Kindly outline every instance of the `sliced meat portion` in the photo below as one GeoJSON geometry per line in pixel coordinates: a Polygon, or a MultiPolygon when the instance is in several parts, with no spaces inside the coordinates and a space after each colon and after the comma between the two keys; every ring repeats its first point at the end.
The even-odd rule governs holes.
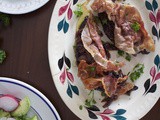
{"type": "Polygon", "coordinates": [[[110,96],[114,95],[117,89],[118,80],[117,79],[110,76],[105,76],[104,78],[103,76],[102,83],[103,87],[107,96],[112,97],[110,96]]]}
{"type": "Polygon", "coordinates": [[[82,31],[86,25],[88,18],[87,16],[86,16],[79,27],[79,28],[76,34],[75,41],[75,49],[74,47],[76,60],[77,66],[79,64],[81,60],[85,60],[88,64],[90,64],[94,62],[94,60],[90,54],[84,47],[81,39],[81,35],[82,31]]]}
{"type": "MultiPolygon", "coordinates": [[[[86,61],[82,60],[81,60],[79,65],[78,68],[78,75],[81,79],[86,89],[92,90],[97,88],[101,86],[102,86],[107,96],[109,96],[109,97],[115,94],[117,90],[118,83],[121,83],[127,80],[128,76],[121,76],[123,75],[117,76],[113,71],[109,72],[107,72],[107,70],[103,67],[97,64],[98,63],[87,64],[86,61]]],[[[131,89],[127,89],[126,93],[129,90],[131,89]]]]}
{"type": "Polygon", "coordinates": [[[89,22],[87,22],[87,27],[86,25],[82,32],[81,37],[81,39],[85,49],[89,52],[97,64],[101,65],[103,67],[109,71],[113,70],[117,71],[125,64],[111,61],[106,58],[105,51],[102,44],[100,37],[97,32],[96,29],[96,27],[92,20],[92,16],[90,19],[89,17],[89,22]]]}
{"type": "MultiPolygon", "coordinates": [[[[153,52],[155,49],[154,41],[153,40],[147,32],[144,26],[144,24],[140,15],[139,11],[133,6],[124,4],[114,3],[112,1],[108,0],[95,0],[91,6],[91,8],[95,11],[99,13],[104,13],[104,12],[109,16],[105,19],[107,20],[108,18],[109,20],[114,22],[115,26],[113,29],[114,29],[114,38],[115,46],[121,50],[122,50],[130,54],[135,54],[146,49],[148,51],[149,51],[153,52]]],[[[108,29],[109,28],[104,28],[104,25],[103,27],[104,29],[108,29]]],[[[111,41],[113,36],[111,37],[111,41]]],[[[107,27],[106,24],[105,26],[107,27]]],[[[108,35],[107,33],[106,35],[108,35]]],[[[104,21],[104,18],[103,19],[104,21]]]]}
{"type": "Polygon", "coordinates": [[[134,88],[134,84],[132,83],[126,82],[122,85],[118,85],[117,89],[116,90],[115,95],[119,96],[124,94],[128,92],[129,91],[134,88]]]}
{"type": "Polygon", "coordinates": [[[86,89],[91,90],[93,90],[103,85],[102,84],[100,77],[99,79],[97,78],[86,78],[88,79],[83,79],[82,81],[86,89]]]}

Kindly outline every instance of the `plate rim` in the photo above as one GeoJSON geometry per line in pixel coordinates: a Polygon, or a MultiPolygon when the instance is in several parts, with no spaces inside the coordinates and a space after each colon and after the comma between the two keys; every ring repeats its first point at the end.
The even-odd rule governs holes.
{"type": "MultiPolygon", "coordinates": [[[[10,10],[4,9],[2,8],[4,7],[0,8],[0,12],[8,14],[17,15],[29,13],[39,9],[40,8],[49,2],[51,0],[43,0],[38,6],[34,7],[29,7],[29,9],[28,10],[24,9],[23,11],[23,9],[17,10],[10,10]]],[[[1,6],[1,5],[0,4],[0,6],[1,6]]]]}
{"type": "Polygon", "coordinates": [[[34,87],[25,82],[21,81],[17,79],[6,77],[0,77],[0,82],[5,82],[20,86],[30,91],[40,98],[48,107],[52,112],[56,119],[57,120],[61,120],[60,116],[57,111],[55,107],[54,106],[50,101],[44,94],[34,87]]]}

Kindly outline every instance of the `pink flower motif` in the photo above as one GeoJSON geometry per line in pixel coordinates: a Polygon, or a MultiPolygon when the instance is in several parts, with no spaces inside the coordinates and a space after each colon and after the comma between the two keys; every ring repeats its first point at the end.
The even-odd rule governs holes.
{"type": "Polygon", "coordinates": [[[72,74],[71,73],[67,71],[67,76],[69,80],[73,83],[74,82],[74,78],[72,74]]]}
{"type": "Polygon", "coordinates": [[[70,2],[69,0],[68,4],[67,4],[63,6],[59,9],[59,16],[61,16],[67,9],[70,2]]]}
{"type": "Polygon", "coordinates": [[[114,111],[110,109],[106,109],[101,113],[104,114],[110,114],[114,113],[114,111]]]}
{"type": "Polygon", "coordinates": [[[103,120],[110,120],[110,118],[106,116],[102,115],[100,115],[103,120]]]}
{"type": "Polygon", "coordinates": [[[72,17],[72,13],[73,15],[71,8],[69,7],[67,14],[68,19],[69,21],[72,17]]]}
{"type": "Polygon", "coordinates": [[[154,78],[156,73],[156,69],[155,66],[153,66],[150,71],[150,75],[152,76],[152,81],[154,78]]]}
{"type": "Polygon", "coordinates": [[[157,22],[158,23],[160,23],[160,9],[159,9],[156,16],[157,22]]]}
{"type": "Polygon", "coordinates": [[[155,23],[156,23],[156,18],[153,13],[154,12],[150,12],[149,15],[150,20],[155,23]]]}
{"type": "Polygon", "coordinates": [[[66,79],[66,68],[64,66],[64,69],[61,75],[60,76],[60,80],[63,85],[66,79]]]}
{"type": "Polygon", "coordinates": [[[160,80],[160,73],[158,73],[155,78],[154,81],[154,82],[158,80],[159,78],[160,80]]]}

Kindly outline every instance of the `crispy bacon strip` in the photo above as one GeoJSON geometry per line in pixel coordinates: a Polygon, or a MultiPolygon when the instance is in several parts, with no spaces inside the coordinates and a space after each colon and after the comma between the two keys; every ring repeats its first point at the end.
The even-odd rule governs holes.
{"type": "Polygon", "coordinates": [[[96,63],[91,64],[87,64],[86,61],[82,60],[81,60],[78,66],[78,75],[81,79],[86,89],[92,90],[97,88],[101,86],[104,88],[105,92],[109,97],[113,95],[113,93],[114,95],[117,89],[117,84],[122,82],[126,80],[129,77],[127,76],[116,78],[113,76],[113,77],[110,75],[105,75],[104,72],[108,71],[103,67],[99,65],[96,63]],[[101,76],[101,77],[96,78],[96,75],[101,76]]]}

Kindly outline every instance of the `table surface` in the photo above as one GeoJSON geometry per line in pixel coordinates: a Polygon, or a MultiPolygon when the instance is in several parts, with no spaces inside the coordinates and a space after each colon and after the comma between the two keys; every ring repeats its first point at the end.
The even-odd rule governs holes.
{"type": "MultiPolygon", "coordinates": [[[[2,26],[0,26],[0,48],[6,50],[7,54],[7,58],[4,63],[0,66],[0,76],[7,77],[15,78],[30,84],[42,92],[53,104],[59,113],[62,119],[63,120],[79,120],[79,118],[72,113],[64,103],[60,97],[54,85],[50,70],[48,58],[48,33],[50,21],[53,9],[56,1],[54,0],[50,0],[46,5],[39,9],[31,13],[26,14],[22,15],[11,15],[12,23],[9,27],[5,28],[2,26]]],[[[160,113],[159,109],[160,103],[160,99],[147,115],[146,115],[140,120],[159,120],[160,118],[160,113]]]]}

